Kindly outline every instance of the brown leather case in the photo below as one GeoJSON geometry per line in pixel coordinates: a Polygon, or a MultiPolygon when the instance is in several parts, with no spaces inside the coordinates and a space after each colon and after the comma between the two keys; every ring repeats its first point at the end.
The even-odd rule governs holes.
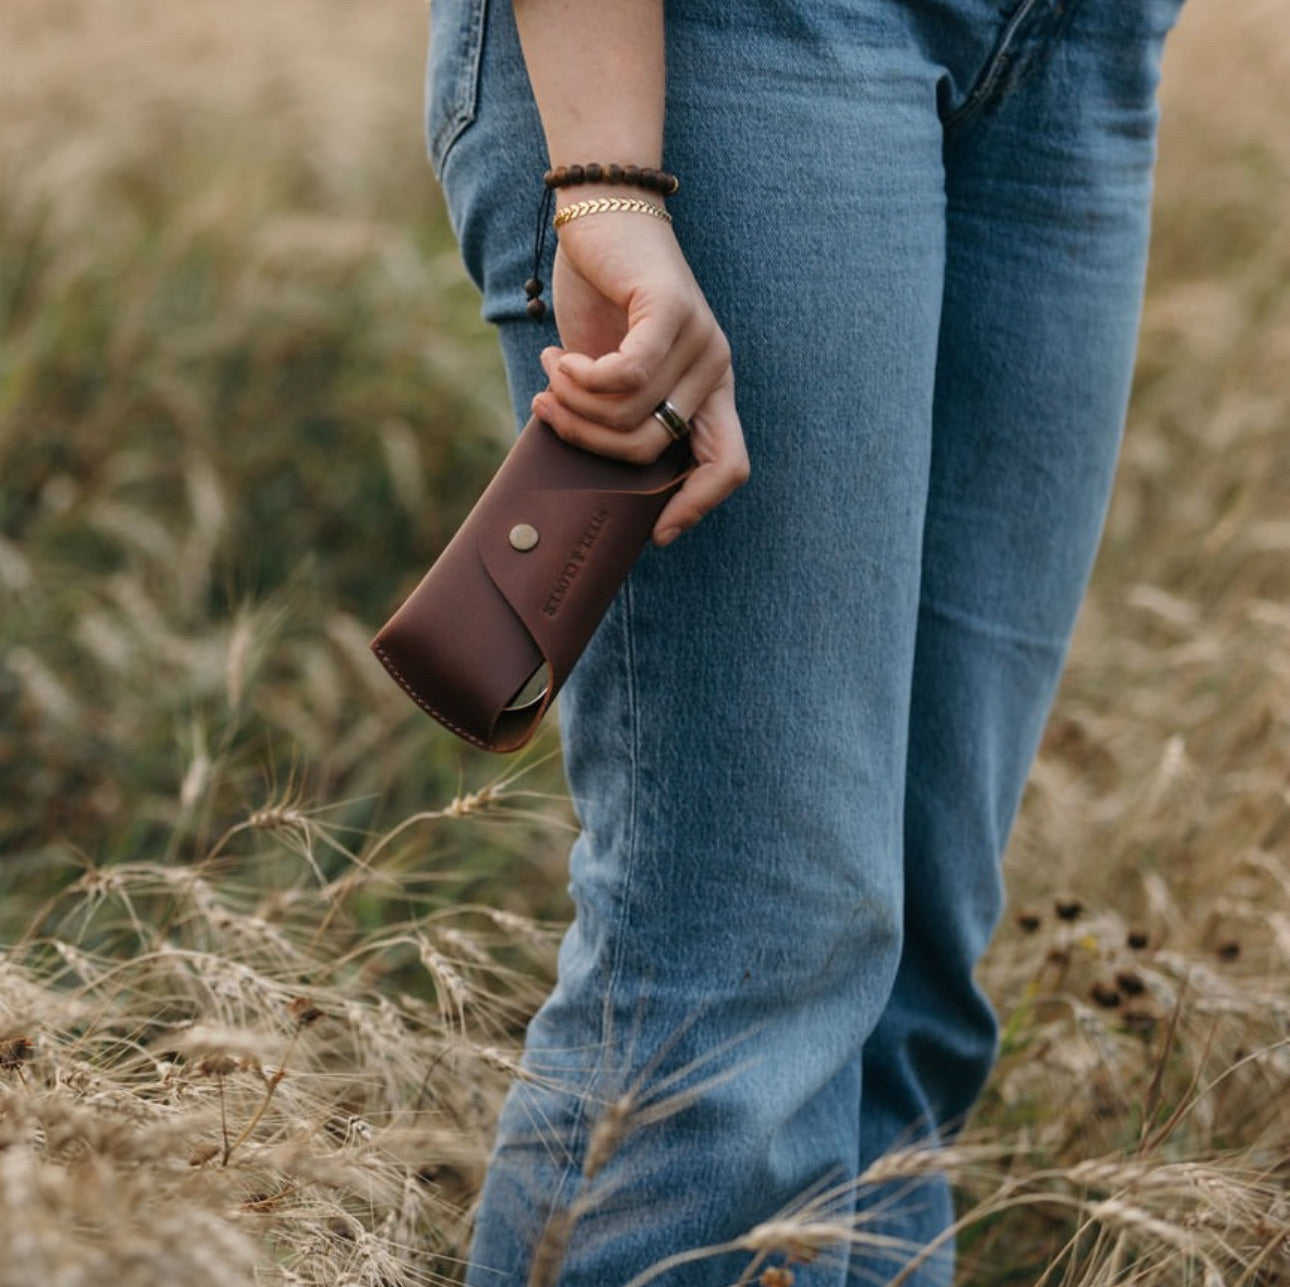
{"type": "Polygon", "coordinates": [[[687,443],[675,443],[651,465],[638,466],[587,453],[564,442],[544,422],[531,418],[477,504],[425,577],[374,638],[371,648],[390,674],[421,708],[462,738],[491,751],[516,751],[531,738],[649,537],[657,516],[692,464],[687,443]],[[524,691],[546,667],[546,685],[530,698],[524,691]]]}

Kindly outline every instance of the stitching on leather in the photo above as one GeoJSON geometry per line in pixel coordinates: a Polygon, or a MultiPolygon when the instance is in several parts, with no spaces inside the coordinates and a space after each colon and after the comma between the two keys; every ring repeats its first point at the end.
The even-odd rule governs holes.
{"type": "Polygon", "coordinates": [[[378,645],[373,645],[373,650],[392,677],[414,702],[423,710],[459,736],[482,749],[493,750],[484,741],[460,727],[453,721],[437,710],[418,693],[412,687],[383,648],[378,645]]]}

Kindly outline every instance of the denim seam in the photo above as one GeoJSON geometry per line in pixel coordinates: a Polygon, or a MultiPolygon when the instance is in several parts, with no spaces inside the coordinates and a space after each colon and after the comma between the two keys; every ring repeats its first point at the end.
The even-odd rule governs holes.
{"type": "Polygon", "coordinates": [[[487,0],[475,0],[470,9],[470,26],[462,36],[462,47],[466,56],[458,70],[457,82],[453,87],[453,99],[452,108],[431,139],[428,148],[429,158],[436,173],[441,172],[446,162],[449,151],[460,135],[474,120],[478,111],[479,87],[484,47],[487,0]]]}
{"type": "Polygon", "coordinates": [[[615,950],[611,963],[602,1018],[601,1056],[597,1066],[597,1074],[603,1066],[607,1028],[606,1020],[614,989],[621,976],[625,946],[627,922],[637,851],[639,795],[639,758],[640,727],[633,626],[634,621],[632,583],[629,576],[623,585],[623,628],[624,688],[627,709],[629,749],[629,777],[626,827],[627,837],[621,903],[617,920],[615,950]]]}
{"type": "MultiPolygon", "coordinates": [[[[961,128],[992,103],[1000,100],[1021,82],[1016,82],[1001,93],[996,93],[1006,74],[1019,54],[1018,46],[1025,29],[1040,7],[1041,0],[1023,0],[1006,24],[985,65],[961,105],[943,121],[943,128],[947,135],[961,128]]],[[[1054,0],[1048,19],[1055,23],[1069,7],[1071,0],[1054,0]]]]}
{"type": "Polygon", "coordinates": [[[576,1174],[581,1180],[581,1168],[573,1161],[581,1150],[573,1147],[583,1129],[588,1105],[604,1071],[613,991],[621,973],[630,892],[637,848],[639,718],[635,674],[635,657],[632,639],[632,605],[631,582],[629,577],[622,589],[623,649],[625,680],[623,689],[627,706],[630,750],[626,832],[627,839],[622,886],[622,901],[615,926],[615,943],[602,1007],[600,1039],[595,1061],[580,1094],[570,1127],[570,1149],[553,1196],[546,1228],[556,1216],[571,1176],[576,1174]]]}
{"type": "Polygon", "coordinates": [[[936,616],[952,624],[964,627],[984,636],[1004,642],[1040,650],[1062,652],[1065,645],[1060,641],[997,625],[969,613],[924,598],[919,605],[920,613],[936,616]]]}

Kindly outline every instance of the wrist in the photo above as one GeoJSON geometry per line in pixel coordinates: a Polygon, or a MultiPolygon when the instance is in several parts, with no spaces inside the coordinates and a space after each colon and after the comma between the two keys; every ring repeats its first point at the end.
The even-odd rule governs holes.
{"type": "MultiPolygon", "coordinates": [[[[553,165],[542,175],[545,191],[539,211],[534,247],[533,272],[525,284],[526,310],[530,317],[540,321],[546,314],[546,304],[541,298],[543,284],[539,272],[548,219],[552,221],[557,232],[571,223],[592,215],[627,214],[669,225],[672,217],[666,208],[666,198],[676,193],[680,182],[678,177],[657,166],[641,166],[635,163],[587,161],[553,165]]],[[[555,159],[560,153],[552,147],[551,154],[555,159]]],[[[655,148],[649,155],[658,155],[655,148]]]]}

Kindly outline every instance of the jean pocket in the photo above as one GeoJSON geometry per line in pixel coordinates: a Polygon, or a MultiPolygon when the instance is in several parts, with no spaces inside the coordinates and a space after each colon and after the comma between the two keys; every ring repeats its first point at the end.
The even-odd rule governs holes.
{"type": "Polygon", "coordinates": [[[436,177],[440,178],[451,147],[476,117],[487,0],[432,0],[430,7],[426,95],[426,139],[428,156],[436,177]]]}

